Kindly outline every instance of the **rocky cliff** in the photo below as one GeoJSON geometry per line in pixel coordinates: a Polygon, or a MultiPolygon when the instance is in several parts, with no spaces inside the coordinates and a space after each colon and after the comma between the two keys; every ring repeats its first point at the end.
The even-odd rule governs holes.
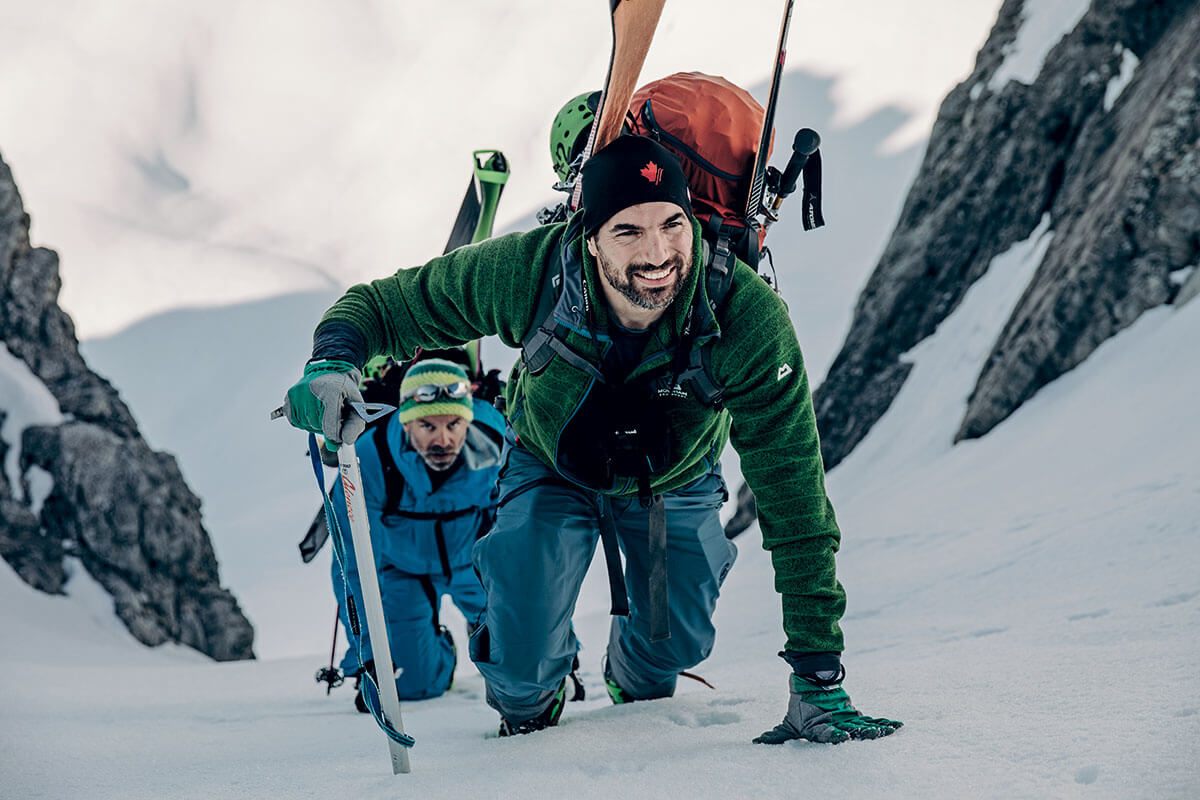
{"type": "MultiPolygon", "coordinates": [[[[1094,0],[1084,17],[1048,53],[1033,83],[1006,78],[1005,60],[1021,49],[1019,30],[1031,11],[1022,0],[1006,0],[970,77],[952,91],[942,105],[921,166],[892,235],[858,301],[847,340],[814,397],[826,468],[834,467],[851,452],[887,410],[912,369],[903,354],[929,335],[956,309],[970,286],[988,270],[993,258],[1028,237],[1046,214],[1053,236],[1039,268],[998,338],[965,408],[956,439],[983,436],[1047,384],[1083,361],[1098,345],[1132,323],[1147,310],[1192,294],[1200,255],[1200,59],[1200,3],[1195,0],[1094,0]]],[[[752,520],[753,501],[744,487],[734,530],[752,520]]]]}
{"type": "MultiPolygon", "coordinates": [[[[142,438],[133,417],[112,386],[89,369],[79,352],[72,321],[56,304],[60,285],[57,253],[30,245],[28,217],[8,166],[0,158],[0,341],[54,397],[65,420],[59,424],[26,426],[18,443],[0,441],[0,463],[10,447],[19,447],[19,480],[0,470],[0,554],[28,583],[45,592],[62,593],[65,584],[64,557],[71,554],[113,596],[116,613],[137,639],[149,645],[178,641],[220,660],[252,658],[253,629],[231,594],[220,586],[216,557],[201,520],[200,502],[185,483],[173,457],[153,451],[142,438]],[[31,489],[34,474],[46,475],[53,485],[43,497],[31,489]]],[[[0,389],[0,421],[5,415],[9,393],[0,389]]]]}
{"type": "Polygon", "coordinates": [[[998,87],[993,79],[1014,44],[1021,21],[1022,0],[1007,0],[971,76],[944,101],[921,168],[891,239],[858,302],[848,338],[815,397],[827,468],[841,461],[887,409],[909,373],[902,354],[936,330],[997,255],[1029,236],[1045,213],[1055,234],[1040,267],[996,343],[966,408],[957,438],[978,437],[988,432],[1045,385],[1077,365],[1099,345],[1150,309],[1173,300],[1180,287],[1176,277],[1200,259],[1200,5],[1194,0],[1096,0],[1077,26],[1050,51],[1038,76],[1030,86],[1013,79],[998,87]],[[1119,95],[1122,71],[1136,65],[1119,95]]]}

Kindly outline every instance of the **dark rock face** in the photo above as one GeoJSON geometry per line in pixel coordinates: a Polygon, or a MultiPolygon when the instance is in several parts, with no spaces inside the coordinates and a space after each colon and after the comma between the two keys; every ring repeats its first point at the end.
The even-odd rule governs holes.
{"type": "MultiPolygon", "coordinates": [[[[0,557],[9,563],[21,578],[36,589],[53,594],[61,594],[65,576],[62,562],[64,553],[61,540],[43,536],[38,517],[24,504],[15,499],[5,470],[0,467],[0,557]]],[[[6,462],[9,446],[0,438],[0,466],[6,462]]],[[[8,414],[0,408],[0,429],[4,424],[8,414]]]]}
{"type": "MultiPolygon", "coordinates": [[[[1010,81],[994,90],[988,85],[1017,41],[1023,0],[1006,0],[970,77],[946,96],[921,165],[889,243],[858,301],[850,333],[814,399],[825,464],[829,470],[842,461],[887,411],[912,369],[901,356],[936,330],[997,256],[1030,236],[1045,214],[1054,233],[1038,271],[1018,303],[982,369],[957,433],[957,440],[985,435],[1049,382],[1078,365],[1103,342],[1158,305],[1190,299],[1200,288],[1200,259],[1200,46],[1200,0],[1095,0],[1077,26],[1050,51],[1033,85],[1010,81]],[[1105,94],[1130,53],[1140,61],[1130,81],[1113,103],[1105,94]]],[[[744,487],[726,533],[734,535],[753,522],[753,496],[744,487]]]]}
{"type": "Polygon", "coordinates": [[[52,476],[53,487],[37,515],[30,506],[28,485],[22,487],[21,498],[0,469],[0,554],[28,583],[46,592],[63,592],[63,554],[76,555],[90,574],[113,595],[117,614],[137,639],[149,645],[178,641],[220,660],[252,658],[253,629],[231,594],[220,587],[215,554],[201,520],[200,502],[186,485],[172,456],[152,451],[140,435],[131,413],[109,383],[92,372],[80,356],[71,319],[56,305],[60,283],[56,253],[29,245],[29,223],[8,166],[0,159],[0,340],[52,393],[68,420],[56,426],[31,426],[23,432],[19,464],[23,477],[35,466],[52,476]]]}
{"type": "Polygon", "coordinates": [[[943,104],[922,165],[888,246],[859,299],[850,334],[815,399],[826,467],[837,465],[883,415],[908,376],[902,354],[935,331],[996,256],[1029,236],[1045,213],[1055,234],[1041,266],[998,339],[971,396],[958,438],[983,436],[1041,388],[1085,359],[1096,347],[1151,308],[1172,301],[1179,288],[1170,275],[1197,263],[1200,252],[1200,31],[1200,4],[1194,0],[1096,0],[1076,28],[1053,48],[1033,86],[1011,81],[994,92],[987,86],[1019,31],[1020,0],[1007,1],[969,79],[952,91],[943,104]],[[1110,110],[1105,109],[1106,88],[1120,70],[1125,49],[1141,60],[1131,80],[1110,110]]]}

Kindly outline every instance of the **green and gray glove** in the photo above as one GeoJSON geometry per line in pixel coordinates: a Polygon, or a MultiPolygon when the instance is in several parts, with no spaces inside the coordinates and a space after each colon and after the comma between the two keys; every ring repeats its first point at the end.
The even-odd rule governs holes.
{"type": "Polygon", "coordinates": [[[795,739],[804,739],[821,743],[838,743],[851,739],[873,739],[893,733],[902,726],[901,722],[864,716],[851,705],[850,699],[839,682],[823,686],[795,674],[791,675],[789,709],[782,723],[754,739],[753,743],[778,744],[795,739]]]}
{"type": "Polygon", "coordinates": [[[287,393],[283,406],[286,417],[294,427],[324,435],[327,447],[333,451],[340,444],[352,444],[365,429],[365,421],[349,407],[349,403],[363,401],[359,388],[360,372],[352,363],[336,360],[319,360],[307,364],[302,377],[287,393]]]}

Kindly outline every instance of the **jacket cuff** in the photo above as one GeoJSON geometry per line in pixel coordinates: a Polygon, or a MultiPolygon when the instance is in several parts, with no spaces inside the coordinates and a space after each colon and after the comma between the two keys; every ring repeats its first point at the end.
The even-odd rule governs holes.
{"type": "Polygon", "coordinates": [[[806,675],[828,671],[836,672],[841,669],[840,652],[814,652],[804,653],[788,650],[777,653],[792,667],[794,673],[798,675],[806,675]]]}
{"type": "Polygon", "coordinates": [[[349,362],[361,370],[367,361],[367,349],[365,337],[354,325],[341,321],[330,321],[319,326],[314,334],[311,361],[322,360],[337,360],[349,362]]]}

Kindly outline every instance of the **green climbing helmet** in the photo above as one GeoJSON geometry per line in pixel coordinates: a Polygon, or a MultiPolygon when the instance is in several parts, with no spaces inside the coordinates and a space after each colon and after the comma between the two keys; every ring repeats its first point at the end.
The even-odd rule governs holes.
{"type": "Polygon", "coordinates": [[[567,102],[557,114],[552,125],[550,136],[550,151],[554,170],[561,181],[567,181],[570,166],[582,151],[586,144],[600,98],[600,91],[594,91],[581,94],[567,102]]]}

